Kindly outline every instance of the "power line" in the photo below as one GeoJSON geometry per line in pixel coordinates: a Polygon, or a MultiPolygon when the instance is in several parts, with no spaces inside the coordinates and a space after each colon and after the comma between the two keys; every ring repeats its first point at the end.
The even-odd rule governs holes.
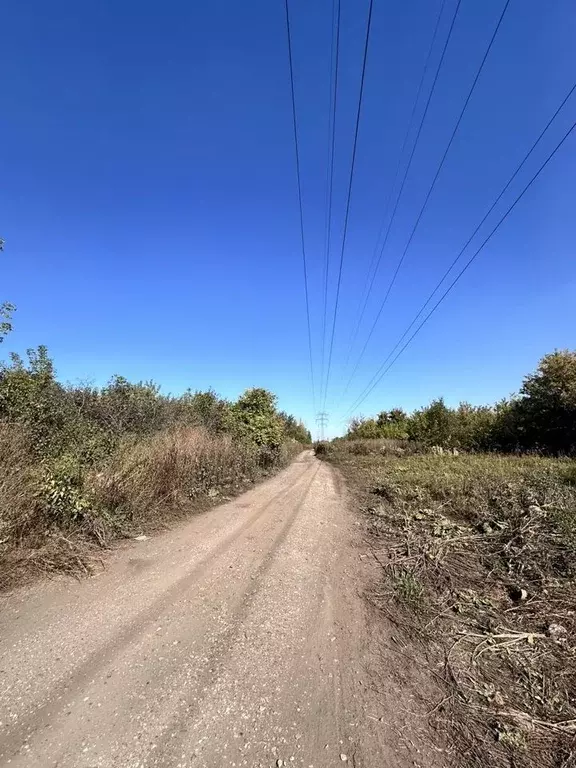
{"type": "Polygon", "coordinates": [[[489,234],[454,279],[430,311],[386,367],[386,363],[390,356],[383,363],[367,387],[354,403],[347,413],[360,406],[398,359],[452,290],[502,224],[506,220],[518,203],[562,146],[576,127],[575,121],[562,138],[503,215],[489,234]]]}
{"type": "Polygon", "coordinates": [[[364,44],[363,57],[358,103],[357,108],[351,165],[347,195],[344,224],[335,301],[328,360],[323,406],[325,407],[328,390],[332,359],[335,331],[340,293],[344,256],[348,227],[352,187],[354,174],[361,111],[365,81],[366,68],[371,26],[374,0],[370,0],[368,12],[364,44]]]}
{"type": "MultiPolygon", "coordinates": [[[[564,107],[576,89],[576,82],[571,88],[523,158],[503,188],[474,230],[466,242],[444,273],[422,306],[382,364],[379,370],[383,368],[393,355],[416,323],[439,289],[462,256],[474,238],[509,188],[536,148],[558,115],[564,107]]],[[[378,374],[375,375],[368,386],[369,386],[378,374]]]]}
{"type": "Polygon", "coordinates": [[[329,126],[330,147],[329,152],[327,175],[326,207],[325,258],[324,271],[323,304],[322,347],[320,387],[320,401],[322,401],[322,394],[324,379],[326,336],[328,293],[329,267],[330,257],[334,167],[336,115],[338,80],[340,32],[341,0],[333,0],[332,29],[331,64],[330,107],[329,112],[331,119],[329,126]]]}
{"type": "MultiPolygon", "coordinates": [[[[431,87],[420,121],[415,139],[403,176],[400,187],[386,231],[384,239],[379,254],[369,292],[366,298],[367,305],[377,272],[381,262],[403,193],[406,182],[419,141],[422,131],[435,90],[450,41],[461,4],[461,0],[458,0],[454,10],[446,39],[436,69],[433,81],[431,87]]],[[[344,390],[343,397],[348,390],[351,381],[358,366],[356,366],[344,390]]],[[[348,360],[352,351],[352,347],[349,348],[348,360]]],[[[361,321],[361,318],[358,322],[358,328],[361,321]]]]}
{"type": "Polygon", "coordinates": [[[463,118],[500,28],[511,0],[506,0],[502,11],[470,88],[463,106],[437,169],[420,210],[402,254],[387,288],[379,309],[345,389],[346,393],[363,357],[376,328],[393,287],[429,201],[463,118]]]}
{"type": "Polygon", "coordinates": [[[313,404],[313,410],[316,411],[316,402],[314,378],[310,310],[306,253],[305,242],[300,163],[297,123],[292,48],[289,9],[289,1],[285,0],[286,28],[287,36],[292,109],[296,167],[299,211],[300,219],[300,232],[303,268],[305,295],[305,305],[306,309],[310,372],[313,404]]]}
{"type": "MultiPolygon", "coordinates": [[[[363,292],[364,300],[360,311],[357,316],[357,321],[351,339],[348,353],[345,364],[347,366],[366,310],[388,237],[392,220],[390,220],[383,245],[378,256],[378,245],[384,232],[390,206],[410,134],[414,125],[416,112],[427,74],[445,6],[447,0],[442,0],[427,55],[406,131],[399,155],[393,181],[385,204],[382,224],[377,239],[363,292]]],[[[415,151],[429,104],[433,93],[433,88],[430,93],[426,107],[422,116],[410,159],[404,177],[399,193],[401,195],[411,161],[415,151]]]]}

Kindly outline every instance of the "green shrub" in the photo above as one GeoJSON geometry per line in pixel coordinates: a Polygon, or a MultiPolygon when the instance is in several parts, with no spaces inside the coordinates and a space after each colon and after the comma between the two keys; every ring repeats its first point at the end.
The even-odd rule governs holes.
{"type": "Polygon", "coordinates": [[[253,388],[248,390],[232,405],[230,410],[231,424],[231,431],[239,438],[255,445],[262,449],[262,458],[265,464],[277,455],[284,436],[284,431],[282,421],[276,409],[276,396],[263,388],[253,388]]]}
{"type": "Polygon", "coordinates": [[[66,454],[51,462],[45,464],[38,489],[38,497],[41,504],[44,508],[47,520],[66,528],[73,524],[81,522],[91,510],[91,504],[84,494],[84,482],[85,478],[82,465],[76,457],[66,454]]]}

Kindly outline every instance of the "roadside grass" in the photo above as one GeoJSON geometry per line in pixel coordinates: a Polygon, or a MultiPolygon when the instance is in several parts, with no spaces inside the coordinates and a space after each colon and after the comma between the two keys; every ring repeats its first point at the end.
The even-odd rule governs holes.
{"type": "Polygon", "coordinates": [[[422,652],[432,676],[443,679],[444,699],[429,710],[432,724],[448,736],[450,761],[458,766],[510,768],[568,768],[576,763],[576,461],[535,456],[396,454],[398,448],[382,451],[382,446],[354,446],[354,441],[335,441],[323,455],[339,467],[365,516],[370,551],[382,568],[383,577],[370,599],[422,652]]]}
{"type": "Polygon", "coordinates": [[[33,453],[30,435],[19,425],[0,423],[0,589],[15,586],[27,580],[57,573],[86,574],[101,560],[103,550],[117,540],[159,530],[177,519],[230,499],[257,481],[286,465],[302,451],[302,445],[294,440],[284,441],[271,464],[269,456],[254,444],[235,439],[230,434],[211,434],[204,428],[172,428],[146,437],[125,439],[108,459],[94,467],[86,467],[76,456],[65,454],[50,462],[39,463],[33,453]]]}

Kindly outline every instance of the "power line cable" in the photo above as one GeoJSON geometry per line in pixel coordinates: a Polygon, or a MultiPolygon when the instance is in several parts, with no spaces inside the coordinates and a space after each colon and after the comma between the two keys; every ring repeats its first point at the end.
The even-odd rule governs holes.
{"type": "MultiPolygon", "coordinates": [[[[381,252],[378,256],[378,246],[384,232],[393,195],[400,173],[402,162],[407,145],[415,120],[417,108],[429,68],[441,21],[447,0],[442,0],[435,24],[431,41],[426,58],[423,70],[399,155],[392,184],[385,204],[382,224],[377,238],[366,281],[363,291],[364,300],[360,310],[357,314],[357,319],[351,339],[348,353],[345,364],[347,366],[361,325],[374,284],[390,229],[390,221],[381,252]]],[[[416,148],[427,109],[426,107],[422,117],[411,155],[399,194],[401,195],[411,160],[416,148]]],[[[431,100],[432,90],[427,102],[431,100]]]]}
{"type": "Polygon", "coordinates": [[[316,402],[314,376],[309,296],[308,276],[305,241],[301,178],[299,145],[298,140],[297,120],[293,63],[289,7],[289,1],[285,0],[286,28],[287,36],[292,109],[297,182],[300,225],[300,234],[304,280],[306,313],[310,371],[313,405],[313,412],[316,412],[316,402]]]}
{"type": "Polygon", "coordinates": [[[506,0],[505,4],[485,52],[468,93],[461,111],[427,193],[402,254],[387,288],[385,294],[354,368],[345,387],[344,394],[347,392],[361,362],[388,300],[413,239],[427,206],[463,118],[493,45],[511,0],[506,0]]]}
{"type": "Polygon", "coordinates": [[[340,293],[342,276],[342,272],[348,227],[352,187],[354,175],[358,136],[365,81],[366,68],[374,0],[370,0],[367,19],[359,94],[356,117],[351,165],[347,195],[344,224],[335,301],[331,334],[324,396],[322,410],[325,410],[332,361],[334,340],[340,293]]]}
{"type": "Polygon", "coordinates": [[[422,306],[382,364],[380,370],[384,367],[401,344],[431,301],[481,228],[520,172],[554,121],[566,104],[576,89],[576,82],[571,88],[523,158],[499,194],[476,227],[464,245],[444,273],[422,306]]]}
{"type": "Polygon", "coordinates": [[[329,112],[331,119],[329,126],[329,154],[327,170],[325,251],[323,297],[322,353],[321,362],[320,393],[320,401],[322,401],[325,361],[328,294],[329,270],[331,243],[331,231],[335,146],[335,137],[337,102],[339,56],[340,34],[341,0],[334,0],[332,18],[331,74],[330,93],[330,103],[329,112]]]}
{"type": "Polygon", "coordinates": [[[423,320],[386,367],[384,367],[390,355],[384,362],[363,392],[346,413],[349,413],[361,405],[403,353],[455,286],[502,224],[506,220],[513,210],[572,133],[576,127],[576,122],[574,122],[526,185],[500,219],[479,247],[473,254],[423,320]]]}
{"type": "MultiPolygon", "coordinates": [[[[403,193],[405,186],[419,142],[422,131],[436,87],[445,57],[452,35],[455,24],[461,5],[461,0],[458,0],[454,10],[446,39],[436,69],[433,81],[431,87],[420,121],[413,146],[403,175],[401,183],[395,202],[378,258],[370,290],[371,292],[376,275],[382,259],[403,193]]],[[[347,358],[349,359],[353,348],[351,346],[347,358]]],[[[349,381],[343,393],[347,392],[349,385],[349,381]]],[[[369,292],[366,299],[367,304],[370,294],[369,292]]]]}

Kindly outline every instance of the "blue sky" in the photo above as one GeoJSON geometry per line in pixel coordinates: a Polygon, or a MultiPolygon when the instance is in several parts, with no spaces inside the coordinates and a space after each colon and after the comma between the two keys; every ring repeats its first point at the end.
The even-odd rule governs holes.
{"type": "MultiPolygon", "coordinates": [[[[16,303],[15,330],[2,351],[47,344],[62,380],[88,379],[103,384],[113,373],[160,382],[166,391],[213,387],[228,398],[255,384],[277,392],[281,407],[314,422],[310,391],[283,3],[279,0],[207,3],[25,1],[4,8],[0,95],[0,234],[5,240],[0,298],[16,303]]],[[[351,331],[439,4],[430,0],[393,3],[376,0],[328,402],[332,435],[343,429],[342,414],[366,384],[576,78],[573,54],[576,14],[570,0],[513,0],[382,319],[345,400],[340,399],[351,331]]],[[[442,393],[449,403],[493,401],[513,391],[546,351],[575,346],[576,318],[575,197],[576,137],[572,137],[421,334],[360,409],[366,414],[397,405],[411,409],[442,393]]],[[[326,163],[328,152],[328,106],[331,0],[291,0],[306,232],[310,274],[315,367],[319,377],[326,163]]],[[[504,2],[464,0],[361,334],[362,339],[405,243],[504,2]]],[[[333,302],[367,2],[343,0],[339,106],[337,121],[331,296],[333,302]]],[[[570,103],[512,192],[517,192],[576,116],[576,99],[570,103]]],[[[443,40],[454,0],[448,0],[440,35],[443,40]]]]}

